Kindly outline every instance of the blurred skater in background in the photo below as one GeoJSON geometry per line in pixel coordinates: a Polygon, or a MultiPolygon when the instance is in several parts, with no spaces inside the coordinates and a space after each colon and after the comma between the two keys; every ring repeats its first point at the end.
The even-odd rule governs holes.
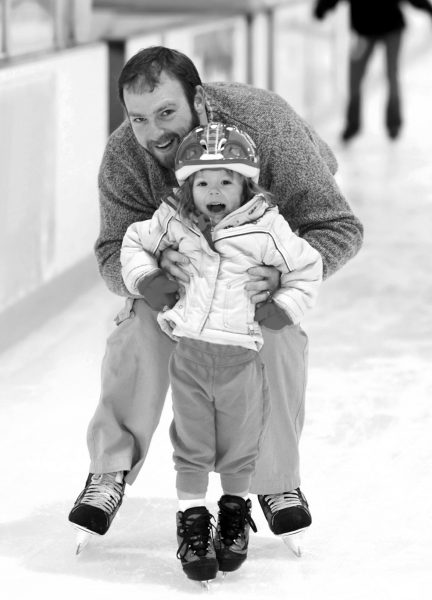
{"type": "MultiPolygon", "coordinates": [[[[377,44],[381,43],[385,45],[386,59],[386,70],[388,85],[388,95],[385,116],[385,123],[390,139],[398,138],[402,124],[400,84],[399,83],[399,60],[402,36],[406,24],[400,5],[402,0],[347,0],[350,5],[350,17],[352,36],[350,48],[349,73],[349,91],[346,115],[346,124],[341,136],[343,141],[347,141],[359,133],[361,126],[361,87],[369,60],[377,44]]],[[[332,9],[338,4],[339,0],[317,0],[314,10],[315,18],[323,19],[327,12],[332,9]]],[[[432,16],[432,4],[427,0],[407,0],[412,6],[426,11],[432,16]]]]}

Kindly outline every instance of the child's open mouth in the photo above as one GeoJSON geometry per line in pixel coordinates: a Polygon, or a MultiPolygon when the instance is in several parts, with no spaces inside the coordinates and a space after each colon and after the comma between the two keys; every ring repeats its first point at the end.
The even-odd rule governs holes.
{"type": "Polygon", "coordinates": [[[207,206],[207,210],[210,212],[215,213],[219,213],[224,211],[226,207],[226,205],[222,203],[216,203],[214,204],[208,204],[207,206]]]}

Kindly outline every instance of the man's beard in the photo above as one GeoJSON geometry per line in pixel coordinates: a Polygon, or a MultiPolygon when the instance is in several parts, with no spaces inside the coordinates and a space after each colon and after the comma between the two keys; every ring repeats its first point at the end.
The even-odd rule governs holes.
{"type": "Polygon", "coordinates": [[[171,140],[173,141],[173,151],[161,156],[155,148],[156,144],[161,145],[165,142],[165,138],[162,138],[156,142],[149,144],[148,150],[152,155],[163,167],[174,170],[175,166],[175,158],[177,150],[183,138],[193,129],[200,125],[199,116],[193,105],[191,108],[191,120],[189,128],[179,133],[172,133],[166,136],[166,141],[171,140]]]}

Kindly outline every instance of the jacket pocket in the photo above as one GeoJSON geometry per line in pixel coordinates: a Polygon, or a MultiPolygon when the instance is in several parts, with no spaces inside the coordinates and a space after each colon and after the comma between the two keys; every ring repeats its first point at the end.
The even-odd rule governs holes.
{"type": "Polygon", "coordinates": [[[133,310],[133,306],[135,299],[128,296],[123,307],[114,319],[115,324],[118,326],[125,321],[132,318],[136,315],[133,310]]]}
{"type": "Polygon", "coordinates": [[[228,331],[245,334],[249,333],[254,323],[254,315],[255,311],[254,307],[250,301],[244,288],[245,282],[244,277],[230,282],[226,285],[223,312],[223,322],[224,326],[228,331]]]}

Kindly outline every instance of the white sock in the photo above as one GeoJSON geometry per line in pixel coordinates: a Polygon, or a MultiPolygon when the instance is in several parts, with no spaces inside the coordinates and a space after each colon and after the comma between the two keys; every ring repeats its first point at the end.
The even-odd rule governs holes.
{"type": "Polygon", "coordinates": [[[188,509],[194,507],[202,506],[206,506],[206,499],[204,498],[192,498],[188,499],[179,499],[178,502],[178,510],[182,512],[183,512],[188,509]]]}

